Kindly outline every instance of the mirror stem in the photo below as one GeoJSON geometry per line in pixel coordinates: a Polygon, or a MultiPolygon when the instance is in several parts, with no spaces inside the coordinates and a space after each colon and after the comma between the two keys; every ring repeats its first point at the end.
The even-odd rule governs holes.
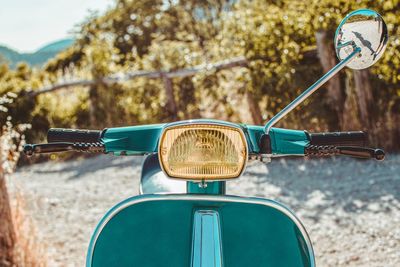
{"type": "Polygon", "coordinates": [[[331,78],[348,64],[354,57],[358,56],[361,50],[359,47],[355,47],[354,51],[346,58],[341,61],[317,81],[302,93],[294,100],[279,112],[267,122],[264,129],[266,134],[268,135],[271,128],[274,125],[286,115],[301,103],[330,79],[331,78]]]}

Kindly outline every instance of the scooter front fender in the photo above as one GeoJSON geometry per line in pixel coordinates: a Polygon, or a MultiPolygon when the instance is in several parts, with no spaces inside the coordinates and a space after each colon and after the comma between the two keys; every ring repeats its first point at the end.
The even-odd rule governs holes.
{"type": "Polygon", "coordinates": [[[130,198],[116,205],[105,215],[96,228],[90,243],[87,258],[87,267],[117,266],[195,266],[194,217],[197,211],[218,212],[218,224],[220,236],[221,266],[237,267],[242,266],[295,266],[310,267],[315,266],[313,251],[310,240],[304,227],[291,211],[281,204],[274,201],[257,198],[247,198],[232,196],[189,195],[143,195],[130,198]]]}

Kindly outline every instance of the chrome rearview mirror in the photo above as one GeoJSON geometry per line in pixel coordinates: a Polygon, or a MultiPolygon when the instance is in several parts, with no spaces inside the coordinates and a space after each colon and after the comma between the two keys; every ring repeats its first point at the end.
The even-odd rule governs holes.
{"type": "Polygon", "coordinates": [[[342,60],[349,56],[354,51],[354,47],[358,47],[361,49],[360,54],[348,63],[347,66],[353,69],[364,69],[369,67],[375,63],[382,56],[387,44],[388,38],[387,27],[382,17],[375,11],[367,9],[362,9],[350,13],[343,19],[336,31],[334,42],[336,53],[339,59],[342,60]]]}
{"type": "Polygon", "coordinates": [[[362,9],[350,13],[341,22],[336,32],[335,43],[336,52],[340,62],[296,98],[267,122],[264,129],[267,136],[271,127],[301,103],[337,73],[346,66],[348,66],[353,69],[364,69],[374,64],[382,55],[386,47],[388,39],[387,27],[381,16],[373,10],[366,9],[362,9]]]}

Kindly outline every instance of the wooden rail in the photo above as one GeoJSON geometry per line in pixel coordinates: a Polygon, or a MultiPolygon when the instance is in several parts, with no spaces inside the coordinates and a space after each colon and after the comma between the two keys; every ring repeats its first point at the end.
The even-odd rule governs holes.
{"type": "Polygon", "coordinates": [[[143,77],[154,79],[162,79],[165,81],[174,78],[180,78],[194,75],[200,72],[205,71],[213,70],[217,71],[230,68],[242,66],[242,67],[247,66],[248,62],[246,58],[242,57],[237,57],[210,64],[203,64],[192,67],[177,70],[173,71],[145,71],[141,70],[119,74],[118,73],[95,80],[91,80],[85,79],[66,82],[61,83],[52,85],[47,87],[40,88],[39,90],[31,91],[27,94],[32,97],[45,93],[53,92],[61,89],[79,86],[89,86],[94,85],[100,83],[110,84],[128,81],[136,78],[143,77]]]}

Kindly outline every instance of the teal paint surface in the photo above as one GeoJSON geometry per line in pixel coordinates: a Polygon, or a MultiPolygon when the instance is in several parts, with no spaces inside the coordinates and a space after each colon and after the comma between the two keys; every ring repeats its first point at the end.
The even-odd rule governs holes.
{"type": "Polygon", "coordinates": [[[226,189],[226,183],[225,181],[207,182],[206,183],[207,186],[205,188],[199,186],[199,183],[195,182],[189,182],[191,181],[187,182],[187,193],[192,194],[201,194],[220,195],[225,195],[226,189]]]}
{"type": "Polygon", "coordinates": [[[306,241],[300,230],[290,217],[274,207],[266,206],[265,204],[281,205],[269,200],[256,200],[266,204],[245,203],[252,198],[228,197],[215,197],[207,199],[197,195],[197,199],[190,199],[191,196],[178,195],[157,196],[156,195],[133,197],[118,204],[103,218],[96,230],[89,246],[89,252],[87,256],[87,267],[120,266],[163,266],[186,267],[190,265],[193,219],[194,210],[204,209],[217,211],[220,216],[223,256],[224,265],[229,267],[258,266],[303,267],[314,266],[313,254],[306,245],[306,241]],[[136,204],[128,204],[136,201],[136,204]]]}
{"type": "Polygon", "coordinates": [[[279,128],[271,128],[270,134],[271,138],[272,153],[280,155],[304,155],[304,150],[305,146],[309,143],[309,141],[304,131],[296,130],[291,130],[279,128]]]}
{"type": "MultiPolygon", "coordinates": [[[[271,128],[270,133],[271,142],[272,154],[279,155],[304,155],[304,147],[310,143],[304,131],[298,130],[294,130],[279,128],[271,128]]],[[[264,126],[246,125],[248,142],[250,142],[253,148],[251,152],[254,153],[259,153],[260,149],[259,144],[261,138],[264,133],[264,126]]]]}
{"type": "Polygon", "coordinates": [[[111,152],[117,155],[124,154],[130,155],[131,154],[141,154],[148,153],[157,152],[158,141],[163,128],[166,124],[154,124],[152,125],[147,125],[135,126],[123,127],[111,128],[107,129],[102,139],[104,143],[106,148],[106,152],[111,152]]]}
{"type": "Polygon", "coordinates": [[[247,125],[242,125],[242,126],[245,130],[245,135],[247,139],[248,143],[250,143],[249,148],[249,153],[259,153],[260,149],[259,147],[259,143],[261,138],[264,133],[264,128],[263,126],[247,125]]]}
{"type": "MultiPolygon", "coordinates": [[[[155,124],[151,125],[133,126],[127,127],[109,128],[102,139],[105,144],[106,152],[111,152],[117,155],[130,155],[152,153],[157,152],[158,148],[158,144],[162,131],[168,124],[155,124]]],[[[304,148],[309,142],[304,131],[275,128],[271,128],[270,135],[271,139],[272,153],[278,155],[304,155],[304,148]]],[[[186,123],[218,123],[230,126],[240,127],[244,132],[247,142],[249,153],[254,154],[259,153],[259,142],[264,132],[264,127],[260,126],[240,124],[236,124],[215,120],[191,120],[186,123]]]]}

